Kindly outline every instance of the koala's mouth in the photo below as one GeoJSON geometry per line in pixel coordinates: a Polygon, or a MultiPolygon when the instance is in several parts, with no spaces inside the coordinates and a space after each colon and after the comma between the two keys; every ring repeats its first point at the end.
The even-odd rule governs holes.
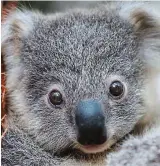
{"type": "Polygon", "coordinates": [[[79,150],[80,150],[85,153],[89,154],[93,154],[105,151],[106,149],[107,151],[106,143],[99,145],[87,145],[85,146],[81,145],[79,146],[79,150]]]}
{"type": "Polygon", "coordinates": [[[115,142],[114,140],[109,140],[103,143],[104,144],[96,145],[82,145],[78,143],[78,146],[77,144],[76,149],[78,149],[84,153],[89,154],[94,154],[103,152],[109,149],[115,142]]]}
{"type": "Polygon", "coordinates": [[[108,140],[102,144],[98,145],[82,145],[76,141],[77,142],[73,142],[70,146],[59,153],[55,154],[55,155],[63,157],[69,156],[75,158],[79,160],[92,161],[96,162],[101,161],[105,158],[106,158],[106,154],[112,151],[116,150],[117,146],[117,141],[112,139],[110,139],[108,140]]]}

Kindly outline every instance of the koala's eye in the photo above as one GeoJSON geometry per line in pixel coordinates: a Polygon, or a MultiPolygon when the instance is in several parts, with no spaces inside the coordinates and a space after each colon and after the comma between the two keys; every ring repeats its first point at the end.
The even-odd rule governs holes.
{"type": "Polygon", "coordinates": [[[124,93],[124,85],[119,81],[113,81],[110,85],[109,89],[109,93],[114,97],[121,97],[124,93]]]}
{"type": "Polygon", "coordinates": [[[59,105],[63,102],[63,98],[61,93],[57,90],[52,90],[49,94],[49,98],[50,102],[54,105],[59,105]]]}

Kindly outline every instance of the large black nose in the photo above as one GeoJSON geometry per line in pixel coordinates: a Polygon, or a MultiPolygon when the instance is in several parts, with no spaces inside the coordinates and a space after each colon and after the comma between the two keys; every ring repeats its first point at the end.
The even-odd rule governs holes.
{"type": "Polygon", "coordinates": [[[107,139],[106,132],[105,121],[105,117],[100,104],[98,101],[94,100],[87,100],[83,101],[80,101],[78,105],[77,104],[76,115],[76,122],[78,130],[78,142],[82,144],[83,145],[90,145],[103,144],[106,140],[107,139]]]}

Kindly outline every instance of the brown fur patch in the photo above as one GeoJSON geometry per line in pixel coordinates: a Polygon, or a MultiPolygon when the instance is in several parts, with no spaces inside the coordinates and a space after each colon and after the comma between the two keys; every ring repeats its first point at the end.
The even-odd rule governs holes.
{"type": "Polygon", "coordinates": [[[132,24],[135,26],[135,30],[138,31],[142,31],[147,29],[154,28],[155,26],[155,24],[153,20],[146,12],[138,10],[137,10],[133,12],[131,16],[132,24]]]}

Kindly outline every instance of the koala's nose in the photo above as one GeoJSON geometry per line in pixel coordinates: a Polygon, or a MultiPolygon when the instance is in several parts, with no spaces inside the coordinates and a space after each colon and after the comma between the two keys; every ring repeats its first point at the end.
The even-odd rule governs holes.
{"type": "Polygon", "coordinates": [[[84,101],[80,101],[77,106],[76,113],[76,123],[78,131],[78,142],[82,144],[83,145],[90,145],[103,144],[106,140],[107,139],[106,132],[105,121],[105,117],[100,104],[98,101],[94,100],[86,100],[84,101]]]}

